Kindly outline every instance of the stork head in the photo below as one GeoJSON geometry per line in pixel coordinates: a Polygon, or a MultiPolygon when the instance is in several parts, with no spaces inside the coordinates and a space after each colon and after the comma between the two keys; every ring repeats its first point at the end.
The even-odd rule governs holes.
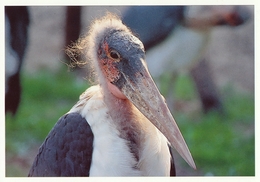
{"type": "Polygon", "coordinates": [[[122,99],[126,99],[127,97],[123,91],[123,90],[128,91],[124,87],[128,83],[132,82],[132,84],[136,84],[137,78],[141,76],[141,75],[145,71],[141,69],[147,69],[144,61],[145,57],[144,47],[141,41],[137,37],[133,36],[131,32],[120,29],[111,28],[106,31],[103,37],[98,44],[98,48],[97,52],[99,67],[101,70],[107,81],[109,90],[116,96],[122,99]]]}
{"type": "Polygon", "coordinates": [[[169,110],[163,98],[157,88],[148,71],[145,60],[145,54],[144,47],[141,41],[131,33],[131,31],[124,25],[122,23],[120,19],[112,15],[108,15],[101,20],[97,20],[93,25],[88,36],[88,45],[92,44],[92,47],[88,47],[88,55],[93,61],[98,72],[105,81],[111,93],[120,99],[127,99],[152,123],[162,132],[171,144],[187,162],[191,167],[196,168],[189,150],[176,123],[169,110]]]}

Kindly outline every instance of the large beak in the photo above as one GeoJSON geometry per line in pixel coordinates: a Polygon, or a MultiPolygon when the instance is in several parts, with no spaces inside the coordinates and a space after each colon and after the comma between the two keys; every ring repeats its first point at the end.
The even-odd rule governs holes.
{"type": "Polygon", "coordinates": [[[134,63],[123,70],[120,71],[124,79],[123,84],[121,81],[119,88],[122,92],[135,106],[147,119],[151,122],[163,133],[170,143],[178,152],[183,158],[192,168],[196,169],[196,167],[190,152],[177,125],[168,108],[166,104],[164,99],[158,90],[148,71],[144,61],[142,58],[136,58],[140,60],[128,61],[134,63]]]}

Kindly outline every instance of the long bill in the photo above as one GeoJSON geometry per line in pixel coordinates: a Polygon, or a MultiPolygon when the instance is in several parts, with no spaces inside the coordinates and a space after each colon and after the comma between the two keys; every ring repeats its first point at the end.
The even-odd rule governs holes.
{"type": "Polygon", "coordinates": [[[132,102],[139,111],[163,133],[170,143],[177,151],[182,157],[192,168],[196,169],[196,166],[190,152],[182,135],[162,96],[159,91],[151,77],[147,69],[144,65],[144,61],[141,60],[142,64],[138,64],[138,67],[130,68],[126,71],[122,71],[124,79],[124,84],[122,84],[120,89],[125,96],[132,102]]]}

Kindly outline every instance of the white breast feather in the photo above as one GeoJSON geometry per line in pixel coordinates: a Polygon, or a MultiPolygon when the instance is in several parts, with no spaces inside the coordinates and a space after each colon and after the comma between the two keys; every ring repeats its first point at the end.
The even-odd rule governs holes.
{"type": "Polygon", "coordinates": [[[92,163],[90,171],[90,176],[160,176],[169,175],[170,167],[170,155],[167,143],[167,139],[146,119],[142,118],[142,128],[144,128],[143,134],[142,149],[139,162],[137,164],[127,145],[127,141],[119,137],[119,132],[114,125],[112,119],[108,113],[108,109],[103,101],[103,97],[99,86],[92,86],[80,96],[80,101],[68,112],[79,112],[87,121],[91,127],[94,136],[93,149],[92,163]],[[132,168],[136,165],[138,169],[132,168]]]}

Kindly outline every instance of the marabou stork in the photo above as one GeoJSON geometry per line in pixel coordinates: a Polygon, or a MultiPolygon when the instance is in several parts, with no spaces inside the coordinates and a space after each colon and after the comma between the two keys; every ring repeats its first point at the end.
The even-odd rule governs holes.
{"type": "Polygon", "coordinates": [[[164,99],[158,90],[148,71],[145,60],[145,52],[142,42],[136,37],[132,33],[121,21],[118,17],[110,13],[102,18],[94,21],[87,36],[79,41],[76,45],[79,49],[72,48],[72,52],[87,52],[87,56],[93,63],[94,68],[96,72],[98,84],[87,89],[80,97],[78,102],[68,113],[61,117],[49,134],[40,148],[29,173],[29,176],[169,176],[175,174],[173,159],[171,155],[170,147],[173,146],[192,168],[196,168],[192,157],[179,129],[166,104],[164,99]]]}

